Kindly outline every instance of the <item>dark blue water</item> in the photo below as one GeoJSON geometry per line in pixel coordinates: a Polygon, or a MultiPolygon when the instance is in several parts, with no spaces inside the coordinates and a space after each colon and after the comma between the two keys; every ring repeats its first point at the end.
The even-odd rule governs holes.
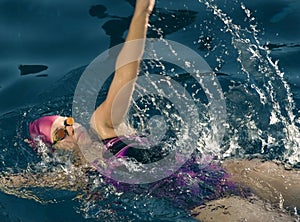
{"type": "MultiPolygon", "coordinates": [[[[230,129],[237,128],[237,132],[225,136],[224,149],[224,154],[241,156],[248,155],[264,155],[268,157],[296,163],[300,161],[299,150],[296,145],[299,138],[300,96],[300,3],[296,0],[254,0],[237,1],[217,0],[206,7],[204,3],[209,1],[186,0],[182,1],[167,1],[159,0],[151,20],[150,37],[163,37],[176,41],[189,47],[205,57],[210,66],[218,73],[218,77],[226,95],[229,117],[230,129]],[[253,45],[269,47],[270,55],[264,54],[258,59],[264,68],[271,67],[262,62],[269,56],[275,61],[279,61],[276,67],[283,73],[287,86],[275,75],[261,81],[259,72],[248,64],[246,59],[241,62],[237,61],[239,47],[249,47],[237,45],[233,46],[236,39],[250,39],[253,45]],[[264,105],[256,92],[239,86],[250,82],[258,89],[271,93],[273,97],[267,97],[267,101],[264,105]],[[212,4],[232,18],[231,26],[226,26],[223,19],[212,11],[212,4]],[[263,118],[264,114],[268,116],[272,112],[282,121],[268,128],[263,118]],[[283,130],[293,128],[290,139],[285,135],[279,135],[283,130]],[[241,6],[242,2],[252,13],[249,19],[241,6]],[[255,123],[254,132],[249,131],[251,123],[255,123]],[[244,73],[243,66],[248,69],[248,80],[244,73]],[[257,107],[257,112],[250,111],[248,107],[257,107]],[[256,32],[250,29],[252,24],[256,24],[256,32]],[[250,116],[251,121],[247,122],[244,116],[250,116]],[[271,138],[281,142],[272,143],[271,138]],[[239,25],[238,29],[234,30],[233,25],[239,25]],[[269,88],[264,84],[271,81],[269,88]],[[231,146],[235,142],[239,148],[231,146]],[[279,108],[274,107],[278,102],[279,108]],[[157,29],[162,29],[158,34],[157,29]],[[241,103],[248,100],[247,104],[241,103]],[[296,116],[292,118],[291,113],[296,116]]],[[[70,114],[72,97],[77,81],[85,66],[103,51],[123,41],[133,10],[133,1],[128,0],[112,1],[108,0],[68,1],[0,0],[0,7],[0,125],[1,171],[18,171],[18,169],[26,169],[28,162],[38,162],[30,148],[22,141],[26,135],[26,124],[31,120],[43,114],[59,113],[70,114]]],[[[57,203],[41,204],[34,201],[19,198],[0,192],[0,221],[103,221],[104,214],[100,214],[99,218],[93,218],[93,208],[86,210],[80,201],[72,200],[76,195],[69,192],[58,192],[51,190],[38,190],[37,193],[45,195],[48,200],[56,199],[57,203]]],[[[155,221],[177,218],[186,221],[192,220],[180,209],[159,200],[149,200],[146,204],[150,210],[137,209],[135,214],[128,213],[127,218],[134,220],[140,215],[152,215],[144,218],[155,221]],[[165,204],[166,212],[161,212],[159,206],[165,204]]],[[[123,213],[119,211],[114,218],[117,222],[123,213]]],[[[140,207],[144,202],[140,200],[140,207]]]]}

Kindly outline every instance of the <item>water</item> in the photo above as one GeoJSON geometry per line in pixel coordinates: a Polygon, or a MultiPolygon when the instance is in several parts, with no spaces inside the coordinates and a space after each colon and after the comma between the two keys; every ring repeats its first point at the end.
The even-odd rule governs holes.
{"type": "MultiPolygon", "coordinates": [[[[300,3],[296,1],[218,1],[201,0],[197,1],[158,1],[156,10],[153,14],[149,37],[162,36],[190,47],[203,57],[217,74],[226,99],[227,115],[226,133],[222,144],[219,158],[224,158],[229,156],[250,157],[258,156],[282,161],[299,167],[300,157],[299,145],[300,141],[299,134],[300,115],[299,46],[300,3]]],[[[63,115],[71,115],[72,96],[80,75],[88,63],[100,53],[121,41],[133,9],[130,1],[121,1],[117,6],[107,0],[100,3],[108,9],[103,12],[103,7],[93,7],[100,2],[65,1],[0,1],[1,28],[0,99],[1,128],[0,161],[1,170],[7,172],[17,172],[22,169],[31,172],[46,170],[51,163],[37,157],[23,140],[27,135],[27,123],[41,115],[59,113],[63,115]],[[19,65],[46,65],[48,69],[34,74],[20,75],[19,65]]],[[[187,213],[166,200],[156,198],[150,195],[145,198],[138,194],[122,194],[115,192],[112,186],[103,183],[101,178],[89,174],[88,178],[93,186],[90,193],[83,193],[83,200],[74,198],[79,194],[68,191],[59,192],[49,188],[9,190],[17,196],[30,198],[38,201],[23,199],[1,193],[1,215],[4,221],[54,221],[101,221],[105,220],[116,221],[142,220],[163,221],[188,221],[192,220],[187,213]],[[105,194],[100,200],[95,198],[95,194],[105,194]],[[26,214],[35,211],[39,213],[26,214]],[[37,202],[48,203],[43,205],[37,202]],[[162,204],[166,209],[161,209],[162,204]],[[65,213],[60,213],[63,208],[65,213]]],[[[194,99],[205,114],[207,110],[207,100],[202,90],[198,91],[193,87],[196,83],[187,75],[176,76],[184,71],[156,61],[153,68],[163,75],[175,76],[177,81],[187,86],[189,92],[194,93],[194,99]]],[[[131,121],[140,127],[148,117],[148,112],[134,116],[131,121]]],[[[194,135],[199,133],[200,142],[205,143],[199,128],[184,123],[186,127],[192,127],[194,135]]],[[[160,107],[161,113],[168,117],[171,112],[160,107]]],[[[177,128],[176,121],[170,121],[171,129],[177,128]]],[[[209,121],[204,114],[201,118],[204,122],[209,121]]],[[[73,169],[68,165],[63,165],[68,171],[73,169]]],[[[53,166],[53,170],[58,169],[61,165],[53,166]]]]}

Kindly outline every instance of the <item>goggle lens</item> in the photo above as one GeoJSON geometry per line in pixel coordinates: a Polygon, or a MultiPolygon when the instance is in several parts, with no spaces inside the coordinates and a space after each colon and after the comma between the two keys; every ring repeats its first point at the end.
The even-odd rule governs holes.
{"type": "Polygon", "coordinates": [[[59,141],[63,140],[67,135],[67,131],[65,129],[61,128],[62,129],[58,129],[55,133],[53,141],[54,141],[54,144],[59,141]]]}
{"type": "Polygon", "coordinates": [[[74,122],[74,119],[72,117],[68,117],[64,122],[65,128],[61,128],[59,129],[54,133],[53,144],[57,143],[57,142],[62,140],[68,135],[68,131],[66,129],[67,126],[73,126],[74,122]]]}

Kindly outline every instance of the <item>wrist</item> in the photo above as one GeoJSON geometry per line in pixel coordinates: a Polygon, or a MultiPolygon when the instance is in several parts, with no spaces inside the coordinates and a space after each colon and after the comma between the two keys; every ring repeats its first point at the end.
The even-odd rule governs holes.
{"type": "Polygon", "coordinates": [[[135,13],[139,15],[146,16],[150,17],[149,16],[152,12],[154,8],[155,2],[155,0],[136,0],[135,9],[135,13]]]}
{"type": "Polygon", "coordinates": [[[134,13],[132,20],[132,24],[143,24],[147,26],[149,21],[149,16],[151,15],[146,13],[142,13],[138,12],[140,13],[134,13]]]}
{"type": "Polygon", "coordinates": [[[135,18],[144,19],[142,18],[148,19],[150,16],[151,12],[147,11],[148,10],[145,10],[141,11],[135,11],[133,15],[133,18],[135,18]]]}
{"type": "Polygon", "coordinates": [[[133,16],[140,17],[144,17],[149,18],[150,14],[151,16],[152,11],[146,8],[144,9],[135,9],[133,16]]]}

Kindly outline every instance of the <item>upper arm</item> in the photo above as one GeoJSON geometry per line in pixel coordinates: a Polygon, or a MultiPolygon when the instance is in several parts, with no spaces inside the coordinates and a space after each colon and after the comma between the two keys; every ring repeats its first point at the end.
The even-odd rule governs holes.
{"type": "Polygon", "coordinates": [[[116,136],[115,129],[123,123],[128,111],[131,101],[131,99],[138,73],[139,68],[139,61],[135,61],[125,65],[117,69],[111,84],[106,98],[104,102],[95,110],[91,119],[91,125],[102,139],[111,137],[116,136]]]}

